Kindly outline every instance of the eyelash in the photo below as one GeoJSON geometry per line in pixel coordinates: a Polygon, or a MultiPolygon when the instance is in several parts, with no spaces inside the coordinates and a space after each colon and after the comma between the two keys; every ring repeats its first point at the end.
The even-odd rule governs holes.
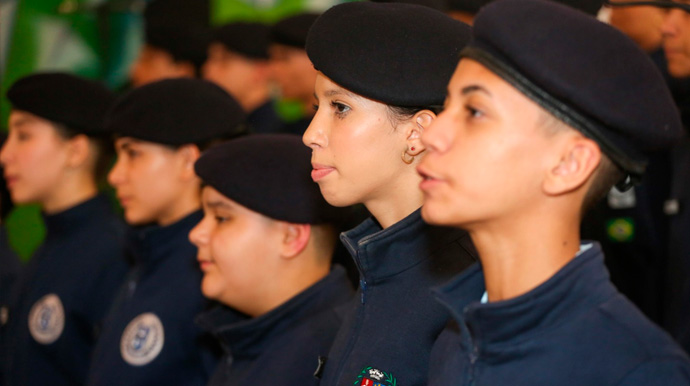
{"type": "Polygon", "coordinates": [[[481,110],[477,109],[470,105],[465,105],[465,109],[469,114],[469,118],[478,119],[476,118],[481,118],[484,114],[481,110]]]}
{"type": "Polygon", "coordinates": [[[219,216],[215,216],[215,219],[217,223],[222,223],[226,222],[230,220],[230,217],[219,216]]]}
{"type": "Polygon", "coordinates": [[[332,101],[331,104],[335,111],[335,115],[340,118],[344,118],[348,113],[350,111],[350,107],[342,103],[334,101],[332,101]]]}

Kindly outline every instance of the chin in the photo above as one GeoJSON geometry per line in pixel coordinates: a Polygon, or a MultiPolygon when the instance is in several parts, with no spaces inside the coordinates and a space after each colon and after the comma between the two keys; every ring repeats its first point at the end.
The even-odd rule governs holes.
{"type": "Polygon", "coordinates": [[[321,188],[321,193],[325,200],[331,205],[337,207],[345,207],[360,203],[359,201],[353,200],[345,196],[341,192],[340,194],[321,188]]]}

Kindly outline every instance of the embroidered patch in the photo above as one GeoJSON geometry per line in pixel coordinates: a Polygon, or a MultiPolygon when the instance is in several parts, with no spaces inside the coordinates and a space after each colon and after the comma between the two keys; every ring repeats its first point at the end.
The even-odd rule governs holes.
{"type": "Polygon", "coordinates": [[[128,324],[123,333],[120,344],[121,348],[121,354],[124,360],[131,365],[136,366],[142,366],[147,364],[154,360],[162,350],[164,343],[164,331],[163,326],[159,318],[153,313],[143,313],[135,318],[128,324]]]}
{"type": "Polygon", "coordinates": [[[38,343],[47,345],[56,341],[61,335],[64,329],[65,319],[64,307],[59,297],[55,294],[47,294],[37,301],[32,307],[29,313],[28,322],[29,329],[32,336],[38,343]]]}
{"type": "Polygon", "coordinates": [[[635,230],[634,226],[634,222],[632,218],[624,217],[626,218],[618,218],[611,220],[607,222],[607,232],[609,237],[612,241],[621,242],[628,242],[633,239],[635,230]]]}
{"type": "Polygon", "coordinates": [[[387,373],[373,367],[369,366],[363,368],[359,374],[356,381],[353,384],[353,386],[397,386],[397,380],[393,377],[392,373],[387,373]]]}

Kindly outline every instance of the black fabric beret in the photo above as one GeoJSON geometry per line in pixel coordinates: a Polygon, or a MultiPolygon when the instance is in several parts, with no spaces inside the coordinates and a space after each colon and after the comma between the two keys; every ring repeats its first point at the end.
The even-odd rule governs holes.
{"type": "Polygon", "coordinates": [[[334,6],[317,19],[309,33],[306,47],[308,55],[317,70],[341,86],[362,96],[396,106],[419,107],[442,105],[446,95],[446,87],[459,60],[459,53],[471,37],[471,28],[467,25],[433,9],[418,5],[397,3],[352,2],[334,6]]]}
{"type": "Polygon", "coordinates": [[[154,82],[132,90],[118,99],[106,115],[106,129],[116,135],[130,137],[152,142],[176,146],[193,143],[200,144],[216,139],[227,138],[242,134],[245,115],[239,104],[224,90],[211,82],[195,79],[178,78],[154,82]]]}
{"type": "Polygon", "coordinates": [[[197,69],[205,62],[207,55],[207,49],[210,38],[210,34],[204,29],[195,25],[174,24],[164,21],[148,22],[145,27],[145,42],[149,45],[169,53],[176,61],[184,61],[191,62],[197,69]]]}
{"type": "MultiPolygon", "coordinates": [[[[604,0],[553,0],[569,6],[573,8],[578,9],[591,15],[596,15],[604,4],[604,0]]],[[[481,7],[495,0],[449,0],[449,8],[453,10],[457,10],[469,12],[474,14],[478,12],[481,7]]]]}
{"type": "Polygon", "coordinates": [[[257,134],[243,137],[215,146],[205,151],[195,164],[195,171],[204,183],[212,187],[228,198],[251,210],[277,220],[303,224],[335,223],[340,219],[343,209],[330,206],[322,196],[318,185],[311,180],[311,150],[303,145],[301,137],[288,134],[257,134]]]}
{"type": "Polygon", "coordinates": [[[279,21],[270,28],[270,41],[273,43],[296,47],[304,49],[306,42],[308,33],[310,28],[319,16],[319,14],[307,12],[294,15],[283,19],[279,21]]]}
{"type": "Polygon", "coordinates": [[[400,3],[415,4],[425,6],[443,12],[449,11],[449,4],[448,0],[369,0],[373,2],[386,3],[400,3]]]}
{"type": "Polygon", "coordinates": [[[501,77],[562,121],[596,141],[613,162],[632,175],[642,174],[646,165],[646,152],[667,147],[681,134],[682,128],[678,112],[663,78],[651,60],[632,40],[614,28],[587,15],[560,4],[542,0],[501,0],[483,7],[474,21],[474,39],[461,55],[477,61],[501,77]]]}
{"type": "Polygon", "coordinates": [[[15,109],[25,111],[56,123],[62,124],[75,131],[94,136],[105,134],[103,121],[105,113],[114,100],[116,96],[100,83],[65,73],[38,73],[18,79],[10,88],[7,93],[7,98],[15,109]]]}
{"type": "Polygon", "coordinates": [[[213,34],[213,41],[220,43],[228,50],[250,58],[259,59],[268,59],[268,49],[270,28],[264,24],[247,22],[235,22],[218,27],[213,34]]]}

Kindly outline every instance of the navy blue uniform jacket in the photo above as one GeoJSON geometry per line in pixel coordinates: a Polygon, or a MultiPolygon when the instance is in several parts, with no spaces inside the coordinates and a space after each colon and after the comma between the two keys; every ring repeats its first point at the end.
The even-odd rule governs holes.
{"type": "Polygon", "coordinates": [[[456,322],[447,327],[434,347],[430,369],[430,385],[486,385],[543,386],[622,385],[659,385],[670,386],[690,384],[690,363],[680,347],[664,332],[639,312],[629,300],[619,293],[611,283],[603,261],[603,255],[598,244],[594,245],[574,259],[547,281],[525,294],[510,300],[484,304],[479,302],[483,292],[483,276],[479,265],[472,268],[452,282],[439,290],[439,298],[452,312],[456,322]]]}
{"type": "Polygon", "coordinates": [[[434,227],[424,224],[419,210],[383,231],[371,217],[354,229],[341,235],[342,240],[354,258],[360,273],[360,286],[354,299],[347,307],[344,322],[328,355],[321,384],[325,385],[370,386],[377,382],[383,385],[397,385],[402,386],[425,385],[430,351],[433,343],[450,317],[449,312],[432,299],[431,287],[442,284],[471,264],[476,260],[476,254],[467,233],[457,229],[434,227]]]}
{"type": "Polygon", "coordinates": [[[202,274],[196,261],[196,249],[188,240],[188,232],[202,219],[202,213],[198,210],[168,227],[152,226],[135,230],[132,235],[131,252],[136,262],[107,317],[101,337],[98,342],[89,376],[89,385],[183,385],[188,386],[205,385],[215,364],[210,365],[205,361],[210,358],[201,343],[201,329],[194,324],[194,317],[204,309],[206,302],[201,293],[200,286],[202,274]]]}
{"type": "Polygon", "coordinates": [[[125,226],[115,214],[106,196],[100,195],[60,213],[43,216],[47,231],[45,241],[34,254],[24,276],[20,280],[18,293],[20,297],[11,311],[8,335],[10,347],[8,360],[1,365],[7,366],[7,383],[14,386],[49,385],[81,385],[85,383],[91,357],[102,322],[127,271],[127,264],[123,256],[125,226]]]}
{"type": "Polygon", "coordinates": [[[213,333],[222,344],[225,354],[209,384],[213,386],[250,385],[317,385],[317,380],[313,375],[317,365],[318,355],[328,350],[342,321],[341,317],[335,310],[337,306],[342,304],[352,297],[352,289],[342,267],[336,266],[329,275],[282,305],[266,314],[256,318],[250,318],[227,307],[221,306],[200,316],[198,322],[207,330],[213,333]]]}

